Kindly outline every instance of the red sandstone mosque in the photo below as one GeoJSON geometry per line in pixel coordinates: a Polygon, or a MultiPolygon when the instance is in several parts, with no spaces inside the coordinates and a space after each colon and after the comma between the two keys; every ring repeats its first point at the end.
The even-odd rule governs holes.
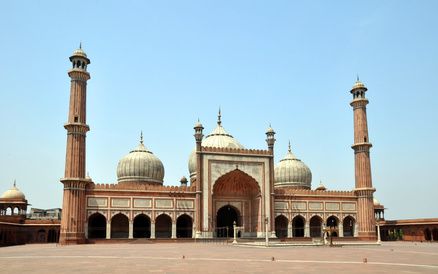
{"type": "MultiPolygon", "coordinates": [[[[376,219],[383,220],[380,225],[389,227],[383,233],[383,238],[394,234],[399,228],[395,222],[386,224],[382,215],[384,208],[373,196],[375,189],[371,183],[370,150],[372,146],[368,133],[366,106],[369,102],[366,96],[367,88],[358,80],[351,89],[354,124],[354,143],[352,147],[355,157],[355,182],[351,191],[328,191],[321,183],[312,190],[312,173],[308,166],[292,154],[290,147],[284,158],[274,164],[275,132],[270,126],[266,133],[267,149],[247,149],[231,136],[222,126],[220,111],[215,129],[208,135],[204,137],[203,125],[198,121],[194,127],[194,147],[188,160],[189,180],[183,177],[180,186],[163,186],[164,165],[143,143],[142,138],[135,148],[119,161],[117,168],[118,183],[114,184],[96,184],[85,172],[86,152],[86,134],[89,130],[86,120],[86,88],[90,75],[87,70],[90,60],[80,47],[70,58],[72,69],[68,71],[71,82],[68,122],[64,126],[67,131],[67,141],[65,175],[61,180],[64,187],[61,223],[41,223],[34,228],[33,239],[40,232],[62,244],[76,244],[97,242],[112,239],[167,238],[176,239],[181,238],[214,239],[233,235],[233,223],[242,228],[239,237],[256,238],[310,239],[322,237],[324,229],[331,227],[336,228],[338,238],[377,241],[376,219]]],[[[0,198],[0,245],[5,243],[6,233],[22,230],[21,238],[26,237],[26,225],[31,223],[23,217],[11,222],[14,216],[4,216],[7,208],[26,212],[27,200],[15,186],[0,198]]],[[[423,222],[423,234],[418,239],[438,240],[438,219],[431,222],[423,222]]],[[[407,225],[419,225],[418,221],[407,225]]]]}
{"type": "Polygon", "coordinates": [[[67,143],[65,176],[61,181],[64,185],[63,208],[59,243],[84,243],[95,238],[208,238],[225,237],[232,232],[233,223],[243,228],[242,237],[264,238],[267,233],[269,237],[321,237],[325,226],[339,227],[339,237],[353,237],[366,240],[376,240],[373,194],[375,190],[372,185],[369,152],[372,145],[369,141],[366,111],[368,101],[365,97],[367,88],[358,80],[351,89],[354,121],[355,182],[354,189],[350,191],[328,191],[321,183],[315,190],[311,189],[312,174],[309,168],[289,151],[279,163],[274,163],[275,132],[270,126],[266,133],[267,149],[248,149],[232,137],[222,126],[219,113],[217,127],[204,138],[203,125],[198,121],[194,127],[194,148],[189,159],[190,182],[182,177],[181,186],[163,186],[164,167],[160,160],[141,141],[134,150],[121,159],[117,167],[118,184],[96,184],[86,175],[85,166],[86,133],[90,130],[86,122],[86,88],[90,75],[87,69],[90,61],[83,49],[78,49],[70,58],[73,67],[68,73],[71,80],[71,90],[68,121],[64,126],[67,131],[67,143]]]}

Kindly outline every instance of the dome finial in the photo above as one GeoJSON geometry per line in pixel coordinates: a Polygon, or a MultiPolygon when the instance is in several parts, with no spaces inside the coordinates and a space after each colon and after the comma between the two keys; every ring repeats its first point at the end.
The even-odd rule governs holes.
{"type": "Polygon", "coordinates": [[[140,135],[141,138],[140,143],[143,144],[143,135],[141,130],[141,137],[140,135]]]}
{"type": "Polygon", "coordinates": [[[14,187],[16,187],[16,179],[14,179],[14,187]]]}
{"type": "Polygon", "coordinates": [[[359,74],[357,74],[357,80],[359,83],[359,74]]]}
{"type": "Polygon", "coordinates": [[[220,121],[221,115],[220,105],[219,108],[218,121],[218,123],[217,121],[218,125],[221,125],[221,119],[220,121]]]}
{"type": "Polygon", "coordinates": [[[288,151],[291,152],[291,148],[290,139],[289,141],[289,147],[288,151]]]}
{"type": "Polygon", "coordinates": [[[80,40],[80,45],[79,49],[81,49],[81,42],[80,40]]]}

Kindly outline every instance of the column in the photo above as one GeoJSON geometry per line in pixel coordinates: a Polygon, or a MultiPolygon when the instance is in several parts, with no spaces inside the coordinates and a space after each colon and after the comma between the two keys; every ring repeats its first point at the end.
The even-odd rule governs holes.
{"type": "Polygon", "coordinates": [[[195,222],[193,222],[192,225],[192,238],[195,238],[196,234],[195,236],[196,232],[195,222]]]}
{"type": "Polygon", "coordinates": [[[356,221],[354,224],[354,237],[358,237],[358,224],[356,221]]]}
{"type": "Polygon", "coordinates": [[[88,222],[85,222],[84,224],[84,228],[85,238],[88,239],[88,222]]]}
{"type": "Polygon", "coordinates": [[[129,222],[129,239],[133,239],[133,222],[131,219],[129,222]]]}
{"type": "Polygon", "coordinates": [[[344,222],[340,221],[338,226],[339,234],[338,232],[339,236],[340,237],[344,237],[343,228],[343,223],[344,222]]]}
{"type": "Polygon", "coordinates": [[[109,220],[107,221],[106,232],[106,239],[111,239],[111,221],[109,220]]]}
{"type": "Polygon", "coordinates": [[[151,239],[155,239],[155,221],[151,221],[151,239]]]}
{"type": "Polygon", "coordinates": [[[304,237],[310,237],[310,222],[306,222],[305,225],[304,233],[304,237]]]}
{"type": "Polygon", "coordinates": [[[172,233],[171,238],[177,238],[176,235],[176,223],[174,220],[172,223],[172,233]]]}
{"type": "Polygon", "coordinates": [[[293,237],[292,228],[292,222],[288,222],[288,228],[287,226],[288,231],[287,232],[287,236],[288,238],[292,238],[293,237]]]}

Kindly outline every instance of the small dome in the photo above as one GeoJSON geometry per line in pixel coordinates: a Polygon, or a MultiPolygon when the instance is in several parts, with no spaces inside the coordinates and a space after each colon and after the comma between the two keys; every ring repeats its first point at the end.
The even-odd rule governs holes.
{"type": "Polygon", "coordinates": [[[358,80],[355,84],[354,84],[352,89],[361,88],[365,88],[364,84],[358,80]]]}
{"type": "Polygon", "coordinates": [[[373,202],[374,206],[380,206],[380,203],[377,199],[373,198],[373,202]]]}
{"type": "MultiPolygon", "coordinates": [[[[244,149],[244,147],[230,135],[226,132],[224,128],[218,123],[217,127],[213,130],[211,134],[206,137],[202,142],[202,146],[206,147],[229,148],[237,148],[244,149]]],[[[196,156],[196,146],[192,151],[189,157],[189,167],[190,179],[193,180],[196,176],[196,167],[197,163],[196,156]]]]}
{"type": "Polygon", "coordinates": [[[317,190],[326,190],[325,186],[323,185],[321,181],[320,182],[320,183],[316,189],[317,190]]]}
{"type": "Polygon", "coordinates": [[[270,125],[266,133],[275,133],[271,126],[272,125],[270,125]]]}
{"type": "Polygon", "coordinates": [[[289,149],[288,153],[274,168],[274,187],[292,187],[310,189],[311,187],[312,175],[309,167],[294,156],[289,149]]]}
{"type": "Polygon", "coordinates": [[[79,56],[87,58],[87,54],[81,49],[81,47],[73,53],[73,56],[79,56]]]}
{"type": "Polygon", "coordinates": [[[161,161],[154,155],[141,143],[132,151],[127,155],[120,160],[117,169],[118,182],[132,182],[139,183],[143,182],[148,183],[162,184],[164,176],[164,167],[161,161]]]}
{"type": "Polygon", "coordinates": [[[198,121],[194,128],[203,128],[203,127],[199,120],[198,121]]]}
{"type": "Polygon", "coordinates": [[[4,193],[3,194],[1,197],[1,198],[12,199],[25,199],[25,195],[19,190],[16,187],[14,182],[14,186],[10,189],[4,193]]]}

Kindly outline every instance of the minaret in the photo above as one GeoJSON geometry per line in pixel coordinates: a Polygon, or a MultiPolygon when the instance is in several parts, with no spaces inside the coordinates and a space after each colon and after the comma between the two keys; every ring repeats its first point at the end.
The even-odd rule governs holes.
{"type": "Polygon", "coordinates": [[[87,82],[90,78],[90,74],[87,71],[87,65],[91,63],[85,52],[80,48],[74,52],[70,59],[72,63],[72,69],[67,72],[71,79],[70,100],[68,122],[63,126],[67,131],[67,143],[66,154],[65,177],[60,180],[64,185],[64,189],[60,238],[60,244],[76,244],[85,243],[85,233],[84,228],[85,218],[85,189],[90,180],[85,178],[85,152],[86,144],[85,140],[89,127],[86,123],[86,88],[87,82]]]}
{"type": "Polygon", "coordinates": [[[355,187],[354,191],[358,198],[357,211],[358,235],[357,236],[361,238],[376,238],[373,201],[373,194],[376,190],[372,186],[370,159],[369,151],[372,145],[369,141],[368,130],[367,125],[366,106],[369,102],[365,97],[367,89],[364,84],[360,82],[358,77],[357,81],[350,92],[353,94],[353,100],[349,103],[353,107],[354,119],[354,144],[352,145],[355,155],[355,187]]]}

